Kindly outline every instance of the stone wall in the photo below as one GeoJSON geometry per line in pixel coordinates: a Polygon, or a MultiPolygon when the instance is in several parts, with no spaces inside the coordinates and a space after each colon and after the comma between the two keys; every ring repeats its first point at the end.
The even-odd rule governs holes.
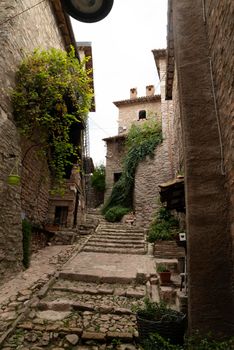
{"type": "Polygon", "coordinates": [[[138,125],[146,120],[142,119],[144,120],[139,120],[139,111],[141,110],[145,110],[146,112],[147,120],[157,118],[157,120],[161,120],[161,114],[160,99],[159,97],[158,101],[150,102],[137,102],[131,103],[130,104],[131,100],[129,100],[129,104],[120,106],[119,109],[119,113],[118,126],[124,128],[124,132],[126,133],[130,128],[132,124],[134,124],[138,125]]]}
{"type": "Polygon", "coordinates": [[[203,333],[211,331],[217,336],[228,335],[234,335],[234,313],[229,311],[234,309],[233,298],[233,260],[230,213],[233,214],[231,181],[231,171],[234,164],[231,160],[233,136],[231,126],[233,119],[231,112],[232,75],[230,73],[233,69],[233,54],[230,49],[232,40],[233,2],[229,1],[215,1],[198,2],[191,0],[182,0],[173,3],[173,15],[175,46],[175,56],[178,73],[179,91],[183,132],[186,196],[187,231],[188,247],[188,272],[189,298],[188,313],[190,330],[200,329],[203,333]],[[221,148],[219,130],[219,118],[224,149],[225,167],[226,175],[221,171],[221,148]],[[211,67],[213,72],[216,91],[214,95],[213,82],[211,67]],[[218,115],[216,109],[215,100],[217,99],[218,115]]]}
{"type": "Polygon", "coordinates": [[[21,178],[21,199],[22,211],[27,218],[32,222],[38,224],[43,224],[47,216],[48,212],[49,196],[49,192],[51,183],[50,178],[50,174],[47,163],[46,159],[42,155],[38,153],[38,145],[33,144],[25,139],[22,139],[21,142],[22,155],[21,178]]]}
{"type": "Polygon", "coordinates": [[[106,173],[105,177],[106,181],[105,202],[108,199],[111,193],[113,187],[114,181],[114,173],[121,173],[122,171],[122,161],[124,154],[124,143],[123,145],[124,139],[122,138],[111,138],[105,142],[107,142],[106,167],[106,173]]]}
{"type": "Polygon", "coordinates": [[[100,206],[100,205],[104,203],[104,191],[102,192],[96,190],[91,184],[91,176],[89,175],[87,176],[86,174],[86,186],[85,184],[86,192],[86,204],[87,208],[96,208],[100,206]]]}
{"type": "Polygon", "coordinates": [[[234,149],[234,135],[233,131],[234,119],[234,110],[233,106],[234,96],[234,82],[233,35],[234,4],[232,0],[215,2],[208,0],[205,8],[210,51],[211,57],[211,62],[213,74],[215,96],[217,101],[218,117],[220,121],[221,134],[222,134],[221,140],[223,151],[223,165],[225,176],[225,186],[228,190],[229,204],[229,213],[230,233],[232,240],[233,284],[232,282],[232,294],[234,299],[234,177],[234,163],[233,159],[234,149]]]}
{"type": "MultiPolygon", "coordinates": [[[[20,198],[21,188],[7,185],[6,180],[15,161],[12,155],[21,157],[21,152],[19,140],[19,136],[16,130],[11,113],[10,96],[10,88],[14,86],[15,73],[19,64],[25,56],[36,48],[48,48],[53,47],[60,48],[64,48],[63,40],[58,28],[49,0],[44,1],[37,5],[37,0],[4,0],[0,2],[0,45],[1,49],[0,58],[0,139],[0,189],[1,193],[0,200],[0,273],[2,274],[7,267],[12,269],[20,267],[22,258],[21,215],[21,207],[20,198]],[[30,11],[24,11],[31,7],[30,11]]],[[[33,151],[29,157],[33,157],[33,169],[29,168],[27,159],[26,162],[26,168],[22,171],[24,189],[22,190],[24,198],[23,203],[23,210],[31,217],[35,217],[38,213],[38,220],[41,220],[45,214],[47,203],[47,198],[45,198],[45,189],[48,185],[44,184],[41,177],[35,178],[36,188],[33,188],[31,177],[28,184],[25,180],[25,176],[33,171],[33,176],[37,177],[36,172],[40,173],[41,168],[44,163],[36,162],[36,157],[33,151]],[[35,203],[35,197],[39,187],[41,187],[40,193],[37,199],[38,203],[35,203]],[[44,189],[41,188],[45,185],[44,189]]],[[[43,171],[47,177],[47,168],[45,164],[43,171]]]]}
{"type": "Polygon", "coordinates": [[[136,223],[139,225],[148,226],[152,220],[157,209],[160,205],[159,196],[159,189],[158,185],[174,178],[176,171],[174,161],[174,123],[173,125],[174,117],[173,101],[165,101],[165,84],[166,62],[166,57],[159,59],[160,75],[162,77],[160,86],[161,92],[161,111],[160,111],[162,123],[163,143],[157,147],[154,153],[154,158],[152,159],[148,157],[138,165],[135,178],[135,187],[134,196],[136,219],[136,223]]]}
{"type": "Polygon", "coordinates": [[[179,98],[178,82],[177,69],[175,68],[173,84],[173,113],[172,122],[174,133],[173,131],[173,135],[174,155],[173,157],[174,161],[174,165],[175,173],[178,174],[184,174],[184,158],[183,137],[182,133],[181,116],[179,98]]]}

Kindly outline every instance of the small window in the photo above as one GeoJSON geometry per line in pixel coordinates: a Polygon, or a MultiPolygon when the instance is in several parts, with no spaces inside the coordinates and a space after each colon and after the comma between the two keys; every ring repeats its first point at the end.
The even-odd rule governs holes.
{"type": "Polygon", "coordinates": [[[146,110],[140,110],[138,116],[138,120],[145,119],[146,119],[146,110]]]}
{"type": "Polygon", "coordinates": [[[120,178],[122,174],[121,172],[117,172],[119,173],[114,173],[114,183],[116,183],[120,178]]]}
{"type": "Polygon", "coordinates": [[[61,226],[66,226],[67,224],[68,211],[68,207],[66,206],[56,206],[55,211],[54,225],[55,224],[61,226]]]}

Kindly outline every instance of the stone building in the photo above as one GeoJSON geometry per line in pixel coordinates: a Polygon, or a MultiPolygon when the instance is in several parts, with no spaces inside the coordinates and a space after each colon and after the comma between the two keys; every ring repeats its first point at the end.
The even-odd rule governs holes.
{"type": "MultiPolygon", "coordinates": [[[[22,217],[27,217],[31,221],[42,226],[46,223],[50,222],[54,223],[58,222],[73,227],[78,221],[77,215],[82,215],[77,209],[79,204],[82,208],[82,180],[79,174],[71,169],[71,174],[67,181],[67,191],[64,198],[51,198],[49,193],[51,181],[47,160],[38,154],[36,145],[31,144],[28,140],[19,137],[13,118],[10,97],[10,89],[14,87],[15,73],[22,59],[36,48],[48,49],[53,47],[59,49],[68,50],[73,44],[78,58],[79,54],[69,18],[62,8],[59,0],[37,2],[36,0],[18,1],[12,0],[0,2],[0,44],[1,48],[0,59],[0,274],[3,275],[7,269],[14,271],[21,268],[22,256],[22,232],[21,225],[22,217]],[[7,182],[7,178],[16,162],[19,158],[19,169],[21,177],[21,186],[10,186],[7,182]]],[[[82,143],[83,132],[79,126],[79,130],[74,131],[76,142],[82,143]]]]}
{"type": "Polygon", "coordinates": [[[189,296],[188,300],[189,330],[199,329],[203,333],[211,331],[217,336],[234,335],[234,232],[233,228],[234,208],[234,185],[233,176],[234,172],[233,153],[233,78],[234,74],[233,43],[233,27],[234,5],[233,1],[204,1],[182,0],[178,1],[168,0],[168,37],[166,80],[166,99],[174,102],[174,114],[173,123],[175,131],[175,155],[174,159],[175,167],[179,168],[184,162],[185,178],[187,242],[188,248],[188,278],[189,296]]]}
{"type": "Polygon", "coordinates": [[[165,84],[166,62],[166,50],[157,50],[156,61],[158,73],[160,80],[161,95],[155,95],[155,90],[154,86],[150,85],[146,87],[146,96],[141,97],[137,97],[137,88],[130,89],[130,99],[121,101],[113,102],[119,108],[118,131],[118,135],[104,139],[107,145],[106,164],[106,187],[105,200],[109,197],[114,183],[118,180],[121,175],[122,169],[122,161],[124,154],[124,142],[127,133],[132,124],[138,125],[146,121],[153,119],[160,121],[162,125],[163,141],[155,150],[153,160],[148,157],[138,165],[135,176],[134,197],[134,209],[136,216],[136,225],[148,226],[152,219],[158,206],[159,189],[158,184],[166,181],[175,176],[175,169],[173,161],[173,144],[174,138],[172,125],[173,125],[172,101],[165,101],[165,84]]]}

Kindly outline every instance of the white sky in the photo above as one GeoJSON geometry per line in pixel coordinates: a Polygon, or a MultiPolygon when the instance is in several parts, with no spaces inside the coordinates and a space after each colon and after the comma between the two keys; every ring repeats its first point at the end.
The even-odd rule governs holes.
{"type": "Polygon", "coordinates": [[[89,120],[90,146],[90,154],[95,164],[105,163],[105,155],[106,153],[105,142],[101,140],[106,137],[116,135],[118,132],[117,124],[118,116],[118,110],[112,102],[115,101],[128,99],[130,95],[130,88],[137,87],[138,91],[138,96],[145,96],[145,86],[153,84],[158,87],[158,78],[154,59],[151,50],[166,47],[167,4],[167,0],[114,0],[114,4],[110,13],[106,18],[99,22],[90,24],[82,23],[72,19],[72,23],[75,35],[76,41],[88,41],[92,42],[96,112],[90,113],[89,120]]]}

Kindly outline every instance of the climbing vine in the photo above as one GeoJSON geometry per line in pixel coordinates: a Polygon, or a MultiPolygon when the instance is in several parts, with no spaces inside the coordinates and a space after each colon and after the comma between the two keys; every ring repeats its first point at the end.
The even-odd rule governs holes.
{"type": "Polygon", "coordinates": [[[46,155],[48,162],[54,181],[54,188],[61,189],[66,171],[66,167],[72,164],[75,158],[77,164],[79,157],[79,145],[71,137],[71,129],[76,128],[85,120],[91,105],[92,95],[92,90],[90,87],[89,71],[85,70],[85,60],[81,62],[75,57],[75,53],[72,47],[70,53],[57,49],[53,48],[49,50],[36,50],[22,62],[16,75],[16,86],[12,93],[12,100],[14,116],[16,123],[22,134],[34,142],[40,145],[40,150],[46,155]]]}
{"type": "Polygon", "coordinates": [[[129,211],[133,206],[133,194],[135,179],[135,174],[138,164],[148,156],[153,156],[156,146],[162,142],[162,134],[161,125],[156,121],[147,121],[139,126],[133,125],[130,130],[127,136],[126,143],[125,143],[127,152],[123,160],[123,171],[121,176],[114,186],[110,197],[104,206],[103,210],[103,214],[106,214],[108,210],[112,208],[117,206],[121,206],[125,208],[130,208],[129,211]]]}

